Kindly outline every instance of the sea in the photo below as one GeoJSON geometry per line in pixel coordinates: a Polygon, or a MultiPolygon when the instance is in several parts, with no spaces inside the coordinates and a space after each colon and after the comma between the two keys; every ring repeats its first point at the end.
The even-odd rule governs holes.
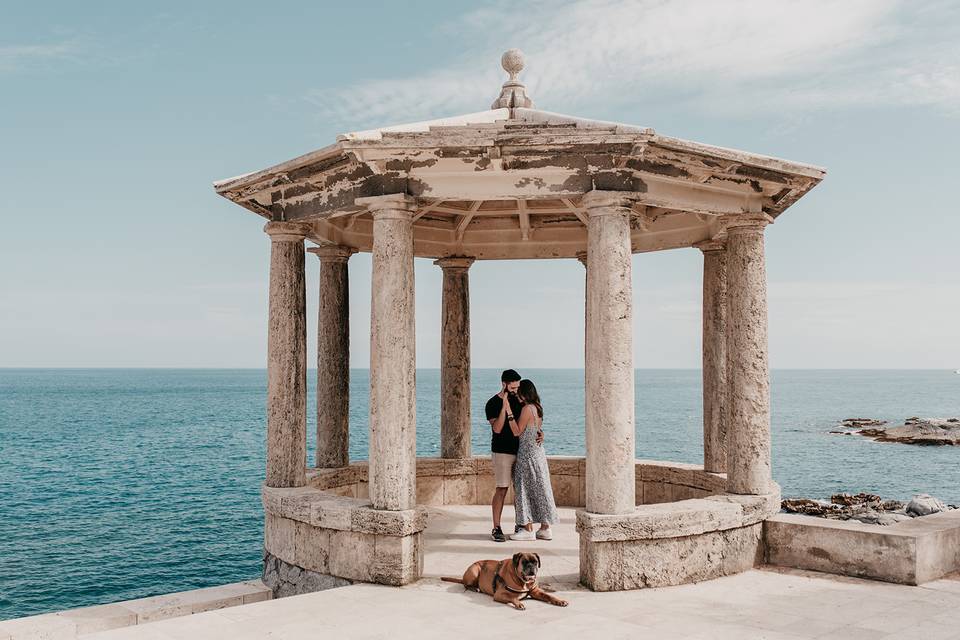
{"type": "MultiPolygon", "coordinates": [[[[0,619],[167,593],[251,579],[259,575],[262,557],[262,511],[259,488],[264,474],[266,371],[253,369],[0,369],[0,619]]],[[[903,500],[923,491],[960,505],[960,447],[926,447],[877,443],[861,437],[830,434],[845,417],[869,417],[899,422],[910,416],[947,417],[960,415],[960,376],[951,371],[898,370],[775,370],[771,372],[773,473],[785,496],[828,498],[832,493],[865,491],[903,500]]],[[[701,372],[697,370],[637,370],[636,375],[636,446],[638,458],[694,463],[702,462],[701,372]]],[[[537,383],[545,410],[545,444],[548,454],[584,455],[584,371],[573,369],[527,369],[520,372],[537,383]]],[[[439,455],[439,370],[417,370],[417,451],[420,456],[439,455]]],[[[368,370],[351,370],[350,453],[353,459],[367,458],[368,370]]],[[[499,370],[475,369],[472,373],[473,452],[489,452],[489,428],[482,414],[485,401],[499,389],[499,370]]],[[[313,460],[315,399],[311,391],[308,407],[308,460],[313,460]]]]}

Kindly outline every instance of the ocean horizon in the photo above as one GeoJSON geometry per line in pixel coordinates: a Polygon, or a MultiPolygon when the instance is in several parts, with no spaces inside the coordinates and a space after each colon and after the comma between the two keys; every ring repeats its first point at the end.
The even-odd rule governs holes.
{"type": "MultiPolygon", "coordinates": [[[[239,581],[259,576],[262,553],[262,509],[258,490],[264,474],[266,368],[153,368],[0,368],[0,619],[239,581]]],[[[960,448],[881,444],[865,438],[829,434],[844,417],[870,417],[900,423],[909,416],[944,417],[960,415],[960,377],[951,370],[907,369],[775,369],[771,370],[773,474],[786,496],[825,498],[833,493],[866,491],[901,500],[925,491],[953,504],[960,503],[960,448]]],[[[701,369],[636,369],[636,442],[638,458],[693,463],[702,463],[701,369]]],[[[552,455],[584,455],[583,369],[526,369],[519,371],[536,382],[543,398],[547,452],[552,455]]],[[[417,451],[420,456],[439,456],[439,368],[419,368],[417,372],[417,451]]],[[[499,369],[472,369],[472,443],[474,456],[489,453],[489,428],[483,417],[483,403],[499,389],[499,369]]],[[[366,459],[368,369],[351,369],[350,458],[366,459]]],[[[308,372],[308,463],[315,453],[315,369],[308,372]]]]}

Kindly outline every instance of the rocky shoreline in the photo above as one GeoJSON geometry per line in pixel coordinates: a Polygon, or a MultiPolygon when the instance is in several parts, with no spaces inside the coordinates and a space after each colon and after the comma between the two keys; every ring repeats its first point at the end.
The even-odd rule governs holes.
{"type": "Polygon", "coordinates": [[[887,421],[868,418],[846,418],[840,424],[841,429],[833,430],[830,433],[846,435],[858,435],[870,438],[878,442],[886,442],[921,445],[960,445],[960,418],[922,418],[914,416],[906,419],[902,425],[886,427],[887,421]]]}
{"type": "Polygon", "coordinates": [[[854,520],[867,524],[889,525],[958,508],[953,505],[946,505],[941,501],[927,494],[919,494],[907,502],[895,500],[885,500],[875,494],[862,493],[854,494],[842,493],[831,496],[830,501],[804,498],[790,498],[782,500],[781,505],[782,510],[788,513],[795,513],[837,520],[854,520]]]}

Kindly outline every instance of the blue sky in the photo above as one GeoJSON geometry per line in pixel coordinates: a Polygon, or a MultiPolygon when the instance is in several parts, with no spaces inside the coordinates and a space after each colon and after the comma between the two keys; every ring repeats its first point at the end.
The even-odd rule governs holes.
{"type": "MultiPolygon", "coordinates": [[[[339,132],[486,109],[504,80],[498,55],[517,46],[527,54],[526,82],[538,108],[653,127],[661,133],[825,166],[828,178],[766,231],[772,367],[960,368],[960,216],[956,196],[960,134],[960,6],[953,2],[845,1],[608,1],[600,2],[253,3],[21,3],[6,6],[0,26],[0,208],[0,366],[174,366],[259,367],[265,364],[268,244],[260,218],[213,194],[212,181],[264,167],[328,144],[339,132]]],[[[582,367],[583,269],[576,261],[477,263],[471,271],[474,366],[582,367]],[[516,303],[506,309],[497,296],[504,280],[516,290],[516,303]]],[[[699,367],[700,253],[684,250],[634,256],[635,363],[639,367],[699,367]]],[[[439,361],[440,270],[425,259],[416,261],[418,366],[435,368],[439,361]]],[[[369,254],[351,259],[352,362],[368,366],[369,254]]],[[[308,256],[311,352],[314,348],[317,261],[308,256]]]]}

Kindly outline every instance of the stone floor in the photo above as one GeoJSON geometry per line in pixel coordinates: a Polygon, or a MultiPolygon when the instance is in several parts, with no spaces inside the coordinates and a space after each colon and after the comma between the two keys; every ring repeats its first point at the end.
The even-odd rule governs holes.
{"type": "MultiPolygon", "coordinates": [[[[542,557],[542,581],[557,587],[575,588],[579,580],[578,569],[579,563],[578,536],[575,530],[575,508],[560,508],[561,523],[554,525],[554,540],[548,541],[495,543],[489,538],[492,524],[490,507],[481,506],[448,506],[444,507],[429,507],[430,514],[428,528],[424,533],[426,553],[424,565],[424,577],[437,579],[441,576],[460,576],[471,563],[480,559],[504,559],[519,551],[535,551],[542,557]]],[[[508,536],[513,530],[514,521],[513,508],[507,505],[504,509],[502,521],[504,531],[508,536]]]]}
{"type": "MultiPolygon", "coordinates": [[[[960,639],[960,576],[912,587],[792,570],[761,569],[695,585],[617,593],[594,593],[575,587],[577,549],[571,510],[564,509],[556,540],[523,545],[540,553],[546,572],[572,605],[564,609],[533,601],[522,613],[437,579],[440,574],[457,574],[474,559],[508,557],[519,545],[487,542],[488,510],[482,507],[435,508],[427,540],[426,577],[417,584],[401,589],[371,585],[356,585],[313,594],[251,604],[85,636],[93,640],[167,640],[174,638],[299,639],[321,637],[360,638],[490,638],[521,632],[531,638],[578,638],[765,639],[836,638],[847,640],[895,638],[960,639]]],[[[505,522],[512,522],[512,514],[505,514],[505,522]]]]}

